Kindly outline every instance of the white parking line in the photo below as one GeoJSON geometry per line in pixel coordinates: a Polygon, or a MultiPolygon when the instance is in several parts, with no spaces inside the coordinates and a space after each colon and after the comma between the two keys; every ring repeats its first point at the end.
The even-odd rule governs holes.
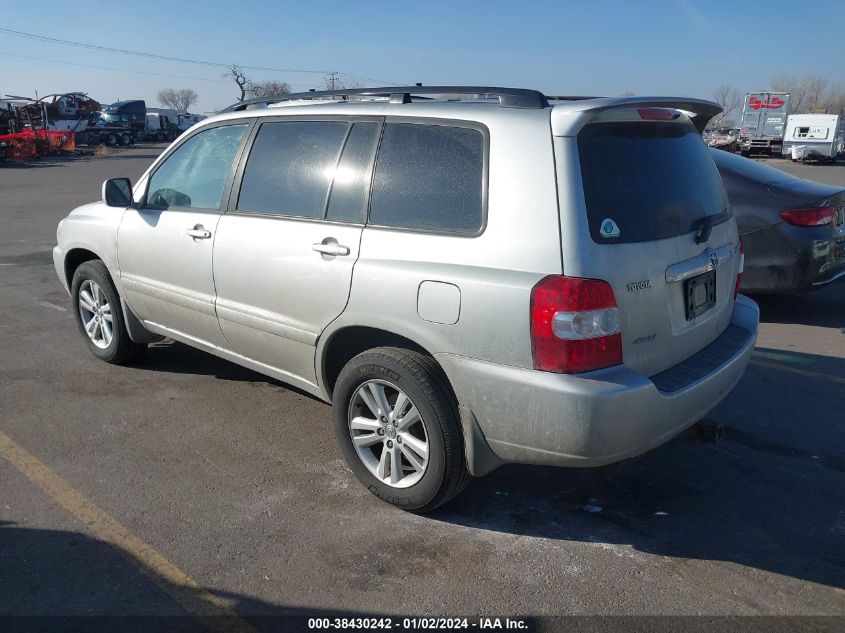
{"type": "Polygon", "coordinates": [[[38,305],[56,310],[62,312],[67,312],[67,308],[57,305],[46,301],[38,302],[38,305]]]}

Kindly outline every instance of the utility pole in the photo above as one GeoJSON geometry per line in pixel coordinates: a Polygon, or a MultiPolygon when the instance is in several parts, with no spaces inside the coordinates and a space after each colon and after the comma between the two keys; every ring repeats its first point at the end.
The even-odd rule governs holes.
{"type": "Polygon", "coordinates": [[[335,71],[331,71],[327,79],[327,88],[330,90],[335,90],[338,83],[338,73],[335,71]]]}

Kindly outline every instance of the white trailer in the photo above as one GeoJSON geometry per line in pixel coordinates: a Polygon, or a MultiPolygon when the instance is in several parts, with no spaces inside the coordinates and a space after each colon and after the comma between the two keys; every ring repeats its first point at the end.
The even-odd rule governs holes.
{"type": "Polygon", "coordinates": [[[795,160],[804,159],[820,159],[835,160],[837,156],[845,150],[845,123],[842,116],[834,114],[793,114],[788,117],[784,136],[782,152],[784,157],[791,157],[795,160]]]}

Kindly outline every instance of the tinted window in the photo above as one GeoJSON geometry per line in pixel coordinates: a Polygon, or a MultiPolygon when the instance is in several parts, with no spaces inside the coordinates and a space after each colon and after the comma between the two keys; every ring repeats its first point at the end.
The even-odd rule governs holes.
{"type": "Polygon", "coordinates": [[[335,173],[326,217],[330,219],[357,222],[363,222],[371,173],[371,162],[379,131],[379,124],[372,122],[364,122],[354,124],[348,137],[335,173]]]}
{"type": "Polygon", "coordinates": [[[338,157],[349,126],[347,122],[335,121],[305,122],[266,122],[260,128],[246,165],[237,210],[253,212],[313,218],[321,218],[338,157]]]}
{"type": "Polygon", "coordinates": [[[692,231],[696,221],[705,216],[723,214],[727,208],[727,199],[716,167],[698,132],[691,125],[677,122],[621,122],[588,124],[578,136],[581,171],[591,234],[596,242],[611,243],[649,241],[676,236],[692,231]]]}
{"type": "Polygon", "coordinates": [[[469,128],[427,125],[388,123],[385,127],[374,176],[369,219],[372,224],[394,227],[465,232],[477,232],[482,226],[482,202],[484,141],[481,131],[469,128]]]}
{"type": "Polygon", "coordinates": [[[760,163],[756,161],[721,150],[711,150],[712,157],[720,172],[727,171],[749,179],[769,184],[791,181],[799,179],[778,169],[760,163]]]}
{"type": "Polygon", "coordinates": [[[248,127],[248,123],[212,128],[197,134],[178,147],[153,174],[148,189],[147,204],[156,207],[167,208],[172,206],[208,209],[220,209],[223,190],[235,156],[248,127]]]}

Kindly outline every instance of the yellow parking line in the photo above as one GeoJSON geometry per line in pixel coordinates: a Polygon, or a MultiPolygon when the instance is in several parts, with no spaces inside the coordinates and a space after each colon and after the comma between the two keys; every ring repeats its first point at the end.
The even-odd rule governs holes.
{"type": "Polygon", "coordinates": [[[0,456],[12,465],[86,526],[91,533],[99,539],[114,546],[146,572],[157,585],[175,599],[188,613],[199,618],[210,618],[204,622],[213,630],[228,633],[255,633],[251,625],[229,609],[225,601],[200,587],[196,581],[151,546],[132,534],[128,529],[88,499],[0,430],[0,456]]]}
{"type": "Polygon", "coordinates": [[[818,378],[842,384],[845,384],[845,377],[839,376],[792,367],[778,362],[760,360],[756,359],[751,359],[751,364],[757,366],[800,375],[813,378],[818,378]]]}

